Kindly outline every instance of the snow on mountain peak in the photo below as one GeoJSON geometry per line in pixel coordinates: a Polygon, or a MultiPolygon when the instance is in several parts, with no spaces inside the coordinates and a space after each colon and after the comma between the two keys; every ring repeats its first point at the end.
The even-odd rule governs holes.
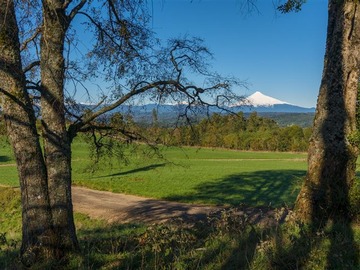
{"type": "Polygon", "coordinates": [[[255,93],[246,98],[247,100],[250,104],[251,105],[256,107],[257,106],[272,106],[278,104],[289,104],[289,103],[267,96],[258,91],[255,92],[255,93]]]}

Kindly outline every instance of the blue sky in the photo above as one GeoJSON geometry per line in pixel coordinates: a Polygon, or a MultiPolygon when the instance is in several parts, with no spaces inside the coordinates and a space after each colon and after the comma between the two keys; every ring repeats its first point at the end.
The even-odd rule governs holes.
{"type": "Polygon", "coordinates": [[[231,75],[248,82],[248,89],[240,90],[239,95],[249,95],[256,91],[260,91],[265,94],[290,103],[306,107],[315,107],[321,78],[325,48],[327,21],[327,0],[308,0],[301,12],[283,15],[275,11],[274,4],[279,0],[257,0],[257,10],[250,14],[241,9],[241,3],[246,0],[154,0],[149,3],[153,16],[151,23],[153,31],[157,33],[160,38],[165,39],[187,35],[201,37],[214,55],[213,69],[224,75],[231,75]]]}

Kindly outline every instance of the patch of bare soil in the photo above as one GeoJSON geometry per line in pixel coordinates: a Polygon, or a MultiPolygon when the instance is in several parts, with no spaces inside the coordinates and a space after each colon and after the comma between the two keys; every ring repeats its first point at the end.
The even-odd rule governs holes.
{"type": "MultiPolygon", "coordinates": [[[[128,195],[103,191],[94,190],[82,187],[74,186],[72,188],[73,205],[75,211],[86,214],[92,218],[104,219],[111,223],[161,223],[175,219],[180,219],[186,222],[205,219],[210,215],[220,215],[225,208],[205,205],[198,205],[151,199],[132,195],[128,195]]],[[[240,207],[236,209],[235,213],[248,219],[253,223],[266,226],[273,225],[279,217],[276,218],[276,212],[274,209],[265,207],[240,207]]]]}

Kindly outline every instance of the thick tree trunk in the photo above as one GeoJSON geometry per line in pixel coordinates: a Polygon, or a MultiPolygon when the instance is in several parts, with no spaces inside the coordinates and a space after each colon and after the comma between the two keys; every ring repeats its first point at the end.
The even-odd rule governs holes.
{"type": "Polygon", "coordinates": [[[13,149],[17,164],[21,190],[22,208],[22,241],[21,254],[23,262],[28,266],[39,260],[52,258],[56,255],[54,249],[54,239],[55,235],[52,229],[52,219],[47,187],[47,183],[46,170],[39,141],[39,137],[37,133],[34,112],[25,87],[25,79],[21,62],[17,23],[16,21],[13,1],[9,0],[0,0],[0,90],[1,104],[7,127],[7,133],[13,149]]]}
{"type": "Polygon", "coordinates": [[[47,168],[49,193],[53,220],[54,229],[59,237],[59,247],[64,253],[73,251],[78,249],[78,245],[73,217],[73,210],[71,194],[71,154],[70,141],[67,134],[64,112],[64,70],[65,72],[63,52],[64,50],[65,34],[68,26],[67,18],[64,9],[64,1],[60,0],[43,0],[43,27],[41,43],[41,81],[42,89],[41,110],[43,129],[45,160],[47,168]]]}
{"type": "Polygon", "coordinates": [[[308,157],[308,170],[305,182],[298,196],[295,207],[298,216],[304,221],[320,224],[335,218],[349,218],[348,206],[348,191],[355,177],[355,170],[358,148],[354,140],[356,131],[356,105],[359,75],[360,53],[360,2],[355,0],[329,0],[329,15],[326,50],[322,80],[318,100],[312,135],[310,142],[308,157]]]}

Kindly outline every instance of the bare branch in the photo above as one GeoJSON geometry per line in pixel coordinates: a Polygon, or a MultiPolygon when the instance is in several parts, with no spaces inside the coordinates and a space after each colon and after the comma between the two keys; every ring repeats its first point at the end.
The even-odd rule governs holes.
{"type": "Polygon", "coordinates": [[[32,36],[31,36],[27,39],[21,44],[20,51],[22,51],[26,49],[29,43],[35,40],[41,32],[41,27],[38,27],[35,31],[32,36]]]}
{"type": "Polygon", "coordinates": [[[89,19],[92,24],[96,26],[96,28],[100,31],[101,35],[105,35],[106,36],[115,44],[119,47],[120,47],[120,44],[119,44],[115,41],[111,35],[110,36],[106,30],[97,22],[88,14],[84,12],[79,11],[76,13],[83,15],[89,19]]]}
{"type": "Polygon", "coordinates": [[[62,8],[65,9],[71,4],[72,0],[66,0],[63,4],[62,8]]]}
{"type": "Polygon", "coordinates": [[[160,82],[150,83],[138,89],[135,89],[131,91],[119,99],[119,100],[108,106],[104,107],[90,115],[85,118],[82,122],[77,124],[79,126],[83,126],[88,123],[92,121],[101,115],[102,115],[116,108],[121,105],[127,101],[131,98],[135,96],[145,92],[151,89],[156,88],[162,85],[177,84],[177,82],[175,81],[158,81],[160,82]]]}
{"type": "Polygon", "coordinates": [[[40,66],[40,61],[35,61],[31,63],[23,69],[23,72],[26,73],[30,71],[31,69],[35,67],[40,66]]]}
{"type": "Polygon", "coordinates": [[[1,88],[0,89],[0,93],[1,93],[8,97],[9,98],[15,103],[22,107],[26,110],[27,110],[27,105],[23,102],[17,97],[11,93],[10,93],[7,91],[1,88]]]}
{"type": "MultiPolygon", "coordinates": [[[[80,0],[82,1],[76,6],[72,9],[68,16],[70,22],[75,16],[76,16],[86,3],[88,1],[84,0],[80,0]]],[[[65,8],[73,1],[69,0],[64,3],[64,8],[65,8]]]]}

